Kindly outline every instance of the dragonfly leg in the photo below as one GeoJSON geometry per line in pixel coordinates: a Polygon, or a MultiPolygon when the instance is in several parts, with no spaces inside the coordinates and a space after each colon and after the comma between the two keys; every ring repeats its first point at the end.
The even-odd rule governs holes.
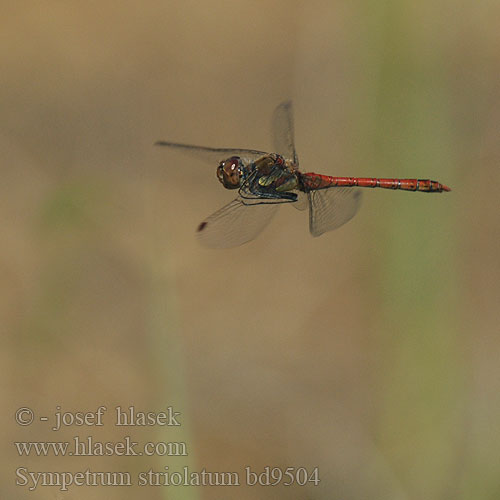
{"type": "Polygon", "coordinates": [[[273,198],[271,202],[271,199],[266,199],[266,201],[258,201],[258,200],[263,198],[241,198],[241,202],[245,205],[249,206],[260,205],[270,205],[277,204],[292,203],[296,202],[296,200],[286,199],[279,199],[273,198]],[[251,202],[247,202],[244,200],[250,200],[250,199],[255,201],[251,202]]]}
{"type": "Polygon", "coordinates": [[[239,193],[243,203],[249,205],[262,204],[285,203],[292,203],[297,201],[298,195],[295,193],[288,192],[282,193],[270,192],[256,191],[258,192],[244,190],[240,188],[239,193]],[[245,200],[250,200],[246,203],[245,200]],[[257,200],[262,200],[260,202],[257,200]]]}
{"type": "Polygon", "coordinates": [[[297,194],[292,192],[279,192],[273,188],[267,188],[256,183],[252,182],[247,182],[239,188],[239,194],[242,199],[248,199],[252,200],[256,199],[273,200],[278,200],[277,203],[288,202],[293,202],[297,200],[297,194]]]}

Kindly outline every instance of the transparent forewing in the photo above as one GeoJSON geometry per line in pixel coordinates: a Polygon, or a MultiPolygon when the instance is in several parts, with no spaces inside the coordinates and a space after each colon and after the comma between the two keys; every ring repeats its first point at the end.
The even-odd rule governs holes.
{"type": "Polygon", "coordinates": [[[266,227],[278,210],[278,204],[267,203],[251,205],[245,205],[239,197],[210,216],[198,226],[197,235],[201,244],[207,247],[214,248],[227,248],[241,245],[253,239],[266,227]]]}
{"type": "Polygon", "coordinates": [[[314,236],[319,236],[325,232],[333,230],[348,222],[358,211],[361,201],[361,192],[358,188],[344,187],[331,187],[325,189],[315,190],[308,193],[310,211],[309,215],[310,227],[310,233],[314,236]]]}
{"type": "Polygon", "coordinates": [[[247,159],[254,162],[257,159],[269,154],[258,150],[233,148],[215,148],[177,143],[162,141],[157,141],[155,145],[168,147],[213,164],[223,161],[233,156],[237,156],[243,159],[247,159]]]}
{"type": "Polygon", "coordinates": [[[298,164],[297,156],[295,151],[294,136],[293,109],[291,101],[286,101],[282,103],[275,109],[272,120],[272,136],[274,151],[284,157],[293,161],[297,166],[298,164]]]}

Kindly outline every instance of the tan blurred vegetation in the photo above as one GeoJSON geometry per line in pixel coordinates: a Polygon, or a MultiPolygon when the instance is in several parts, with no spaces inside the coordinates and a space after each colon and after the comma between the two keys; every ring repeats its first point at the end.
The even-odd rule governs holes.
{"type": "Polygon", "coordinates": [[[5,499],[132,499],[141,494],[147,499],[493,499],[500,494],[499,236],[497,179],[499,162],[500,76],[499,2],[321,1],[111,2],[2,2],[0,154],[2,365],[2,452],[0,498],[5,499]],[[273,106],[288,97],[294,98],[297,147],[303,170],[338,175],[433,178],[453,187],[451,194],[433,196],[396,192],[367,191],[361,213],[342,229],[313,240],[308,234],[306,215],[285,207],[256,242],[228,251],[205,251],[196,241],[194,229],[202,219],[232,199],[215,180],[215,168],[151,145],[159,139],[225,147],[270,148],[269,123],[273,106]],[[294,466],[320,469],[321,485],[302,488],[75,488],[67,492],[40,487],[32,493],[15,485],[14,469],[23,465],[34,471],[69,470],[161,470],[165,466],[224,471],[294,466]],[[65,429],[56,433],[40,423],[21,428],[12,421],[15,410],[24,405],[49,416],[57,405],[71,411],[130,405],[155,412],[172,405],[183,412],[181,429],[65,429]],[[110,442],[130,434],[135,440],[186,440],[190,457],[24,458],[16,455],[13,440],[69,440],[75,433],[110,442]]]}

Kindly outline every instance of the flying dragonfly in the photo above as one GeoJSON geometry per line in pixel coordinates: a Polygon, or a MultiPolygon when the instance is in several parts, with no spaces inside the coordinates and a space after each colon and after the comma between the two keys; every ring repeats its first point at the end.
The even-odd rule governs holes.
{"type": "Polygon", "coordinates": [[[292,101],[284,101],[274,110],[272,124],[273,153],[250,149],[230,148],[215,148],[163,141],[157,141],[156,145],[168,147],[217,164],[216,174],[218,179],[226,189],[237,190],[238,196],[231,202],[205,219],[197,228],[197,234],[202,245],[213,248],[225,248],[239,246],[254,239],[269,223],[281,204],[290,204],[300,210],[309,209],[309,231],[315,237],[339,227],[349,221],[358,211],[361,200],[361,188],[376,188],[433,193],[439,193],[452,190],[447,186],[429,179],[417,179],[342,177],[324,175],[311,172],[303,173],[299,170],[299,162],[294,143],[294,129],[292,101]]]}

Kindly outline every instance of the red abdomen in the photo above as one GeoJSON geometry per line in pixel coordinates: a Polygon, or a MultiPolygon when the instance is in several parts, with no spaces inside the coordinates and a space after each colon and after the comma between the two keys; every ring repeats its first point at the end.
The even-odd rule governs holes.
{"type": "Polygon", "coordinates": [[[435,192],[452,191],[449,187],[436,181],[425,179],[400,179],[378,178],[342,177],[335,177],[312,173],[306,173],[301,175],[301,183],[305,191],[321,189],[332,187],[365,187],[391,189],[397,189],[411,191],[435,192]]]}

